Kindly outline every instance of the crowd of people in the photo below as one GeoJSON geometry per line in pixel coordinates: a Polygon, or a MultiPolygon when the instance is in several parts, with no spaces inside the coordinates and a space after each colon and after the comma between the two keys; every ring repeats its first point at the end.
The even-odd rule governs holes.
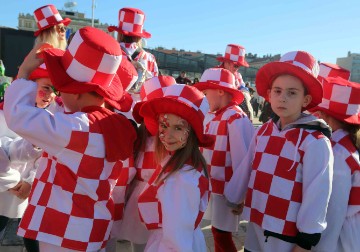
{"type": "Polygon", "coordinates": [[[357,251],[360,246],[360,84],[349,81],[350,72],[334,64],[318,62],[310,53],[298,50],[286,53],[278,61],[265,64],[256,75],[255,88],[244,83],[238,68],[249,66],[245,58],[245,47],[229,43],[223,56],[217,58],[220,64],[204,71],[199,79],[192,82],[183,70],[177,79],[160,73],[154,56],[142,48],[141,38],[150,38],[151,34],[144,29],[145,12],[134,8],[119,9],[118,26],[110,26],[108,31],[118,31],[117,40],[100,30],[92,27],[81,28],[66,42],[65,31],[71,20],[62,18],[54,5],[45,5],[34,11],[38,27],[35,44],[20,66],[16,79],[4,87],[4,100],[0,106],[0,231],[4,229],[10,218],[21,218],[17,234],[23,237],[27,252],[116,251],[116,240],[130,240],[134,252],[188,251],[205,252],[207,248],[200,224],[204,218],[210,221],[216,252],[237,252],[231,233],[237,231],[240,219],[248,221],[244,250],[253,252],[264,251],[357,251]],[[255,115],[264,123],[256,129],[252,122],[255,115]]]}

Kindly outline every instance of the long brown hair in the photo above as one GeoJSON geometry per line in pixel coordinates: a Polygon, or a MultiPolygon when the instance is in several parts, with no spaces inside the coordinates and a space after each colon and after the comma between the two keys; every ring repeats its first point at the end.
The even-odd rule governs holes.
{"type": "MultiPolygon", "coordinates": [[[[206,162],[202,154],[199,149],[199,146],[197,138],[192,128],[190,130],[188,139],[186,144],[183,148],[176,150],[174,154],[171,157],[169,161],[165,164],[157,178],[155,183],[160,183],[174,173],[181,169],[185,163],[189,163],[195,168],[202,167],[203,170],[206,177],[208,177],[207,166],[206,162]],[[171,169],[165,177],[161,178],[162,176],[170,167],[171,169]]],[[[158,136],[155,143],[155,155],[156,163],[159,164],[167,154],[168,152],[160,141],[158,136]]]]}
{"type": "Polygon", "coordinates": [[[353,143],[356,147],[359,152],[360,152],[360,125],[356,125],[347,123],[343,123],[343,129],[350,133],[349,134],[349,135],[353,143]]]}

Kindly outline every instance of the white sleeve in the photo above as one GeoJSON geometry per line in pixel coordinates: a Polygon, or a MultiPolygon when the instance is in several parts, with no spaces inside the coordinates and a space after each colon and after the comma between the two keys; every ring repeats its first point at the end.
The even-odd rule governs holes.
{"type": "Polygon", "coordinates": [[[21,178],[20,174],[16,169],[12,169],[10,165],[10,160],[8,154],[8,140],[12,139],[7,137],[2,137],[0,140],[0,192],[3,192],[17,185],[21,178]]]}
{"type": "Polygon", "coordinates": [[[158,195],[162,205],[163,229],[163,236],[159,248],[159,252],[178,251],[185,252],[189,252],[193,251],[192,247],[193,241],[195,222],[199,211],[200,201],[200,191],[198,185],[198,177],[193,173],[197,172],[193,170],[191,171],[179,171],[169,177],[165,182],[162,190],[159,190],[158,195]]]}
{"type": "Polygon", "coordinates": [[[333,155],[330,140],[323,136],[323,138],[314,140],[306,146],[305,152],[303,158],[302,176],[303,178],[302,201],[297,218],[297,227],[299,231],[308,234],[321,233],[326,227],[326,213],[330,196],[333,177],[333,155]]]}
{"type": "Polygon", "coordinates": [[[240,164],[243,160],[247,153],[249,148],[250,142],[254,134],[254,127],[248,118],[245,117],[243,118],[236,119],[231,122],[228,122],[228,131],[229,135],[228,136],[230,147],[231,159],[233,172],[238,168],[240,164]]]}
{"type": "Polygon", "coordinates": [[[246,155],[243,159],[241,163],[236,167],[232,177],[230,180],[225,186],[224,194],[226,199],[231,203],[235,204],[239,204],[245,200],[245,196],[247,191],[252,168],[251,165],[254,158],[254,154],[256,145],[256,135],[255,133],[252,139],[248,150],[246,155]]]}
{"type": "Polygon", "coordinates": [[[40,157],[42,150],[34,147],[31,143],[24,139],[20,137],[18,137],[12,141],[9,147],[9,153],[10,159],[13,163],[13,161],[24,162],[32,161],[37,158],[40,157]]]}
{"type": "Polygon", "coordinates": [[[61,151],[68,143],[70,139],[72,128],[76,123],[71,121],[72,117],[62,113],[55,113],[54,115],[44,109],[36,108],[34,104],[36,93],[36,83],[22,79],[15,80],[7,89],[5,95],[4,112],[5,118],[9,128],[30,142],[34,145],[43,149],[51,155],[55,155],[61,151]]]}
{"type": "Polygon", "coordinates": [[[328,207],[326,216],[327,226],[322,234],[319,242],[313,250],[319,252],[327,252],[336,251],[337,245],[340,235],[341,230],[346,217],[351,186],[351,170],[345,161],[345,157],[343,157],[340,153],[334,152],[334,174],[332,186],[332,190],[328,207]]]}

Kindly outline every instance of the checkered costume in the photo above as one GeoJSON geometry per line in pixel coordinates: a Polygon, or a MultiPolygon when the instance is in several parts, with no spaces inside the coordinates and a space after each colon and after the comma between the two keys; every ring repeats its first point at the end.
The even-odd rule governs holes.
{"type": "MultiPolygon", "coordinates": [[[[29,205],[25,212],[19,227],[18,234],[25,237],[69,249],[85,251],[95,251],[104,247],[109,237],[114,213],[114,202],[110,196],[122,169],[122,161],[109,161],[118,159],[109,149],[121,144],[118,135],[111,135],[112,141],[107,141],[104,122],[113,119],[117,121],[111,121],[111,128],[114,132],[125,129],[117,123],[120,117],[105,109],[96,106],[84,108],[81,112],[70,114],[58,113],[52,114],[46,111],[33,107],[36,93],[36,83],[22,79],[17,79],[7,90],[4,111],[5,117],[10,128],[35,145],[46,151],[41,158],[29,199],[29,205]]],[[[130,134],[130,128],[127,134],[130,134]]]]}
{"type": "MultiPolygon", "coordinates": [[[[145,67],[146,71],[146,73],[145,80],[149,79],[155,76],[158,76],[159,72],[155,56],[152,54],[144,50],[143,50],[136,56],[135,60],[137,61],[145,67]]],[[[126,49],[131,56],[136,50],[137,50],[138,46],[135,42],[131,43],[125,43],[121,42],[120,45],[126,49]]]]}
{"type": "Polygon", "coordinates": [[[209,206],[204,218],[212,220],[212,225],[222,230],[232,231],[236,231],[238,226],[238,216],[231,213],[231,209],[225,205],[223,194],[225,186],[230,180],[235,169],[239,166],[241,161],[247,152],[249,144],[254,132],[253,126],[242,110],[232,102],[230,105],[221,109],[216,112],[214,117],[206,126],[205,133],[215,136],[215,144],[210,148],[201,148],[202,153],[207,162],[209,171],[212,189],[209,206]]]}
{"type": "Polygon", "coordinates": [[[195,169],[190,165],[183,165],[185,166],[157,185],[154,183],[162,167],[159,166],[140,195],[138,203],[139,212],[142,220],[148,229],[152,231],[145,250],[154,252],[165,251],[206,251],[205,241],[199,225],[208,203],[209,197],[209,181],[201,170],[201,168],[195,169]]]}
{"type": "Polygon", "coordinates": [[[360,222],[360,170],[359,153],[351,141],[348,133],[341,129],[337,129],[332,135],[331,139],[334,156],[334,176],[332,192],[330,199],[326,218],[328,223],[327,228],[322,234],[322,237],[319,243],[314,249],[314,251],[356,251],[360,245],[360,232],[359,228],[360,222]]]}
{"type": "MultiPolygon", "coordinates": [[[[325,126],[322,122],[311,115],[302,114],[301,118],[280,130],[277,124],[270,120],[258,129],[251,143],[248,153],[225,190],[225,195],[229,202],[238,204],[246,200],[242,217],[261,230],[258,238],[255,233],[250,233],[246,241],[246,248],[256,252],[265,240],[264,229],[279,234],[294,237],[300,232],[308,234],[321,233],[326,227],[325,216],[331,189],[333,158],[329,139],[318,130],[302,128],[299,126],[316,124],[325,126]]],[[[283,246],[290,246],[288,242],[283,242],[283,246]]]]}
{"type": "Polygon", "coordinates": [[[145,226],[141,221],[138,211],[138,197],[153,174],[156,166],[154,158],[154,150],[155,136],[147,136],[145,147],[145,149],[140,151],[137,157],[135,164],[136,173],[135,178],[132,176],[131,185],[129,185],[129,197],[125,207],[124,214],[121,224],[114,223],[111,235],[116,238],[130,241],[137,244],[145,244],[147,241],[149,236],[149,232],[145,226]]]}

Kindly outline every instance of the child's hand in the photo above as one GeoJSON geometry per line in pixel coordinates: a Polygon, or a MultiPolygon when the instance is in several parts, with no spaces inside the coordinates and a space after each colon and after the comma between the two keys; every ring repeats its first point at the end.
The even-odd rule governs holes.
{"type": "Polygon", "coordinates": [[[304,249],[297,245],[296,244],[292,251],[293,252],[307,252],[311,250],[304,249]]]}
{"type": "Polygon", "coordinates": [[[18,196],[18,198],[23,199],[29,198],[27,197],[29,196],[31,189],[31,184],[27,183],[29,182],[22,181],[21,187],[19,188],[18,193],[19,191],[18,196]]]}
{"type": "Polygon", "coordinates": [[[232,208],[232,213],[236,215],[238,215],[242,214],[244,206],[244,202],[242,203],[241,203],[234,208],[232,208]]]}
{"type": "Polygon", "coordinates": [[[43,59],[39,58],[37,55],[39,54],[39,50],[41,50],[41,47],[49,47],[43,44],[45,44],[46,43],[43,43],[36,45],[25,58],[19,69],[18,76],[19,80],[21,78],[27,79],[33,70],[34,70],[43,63],[43,59]]]}

